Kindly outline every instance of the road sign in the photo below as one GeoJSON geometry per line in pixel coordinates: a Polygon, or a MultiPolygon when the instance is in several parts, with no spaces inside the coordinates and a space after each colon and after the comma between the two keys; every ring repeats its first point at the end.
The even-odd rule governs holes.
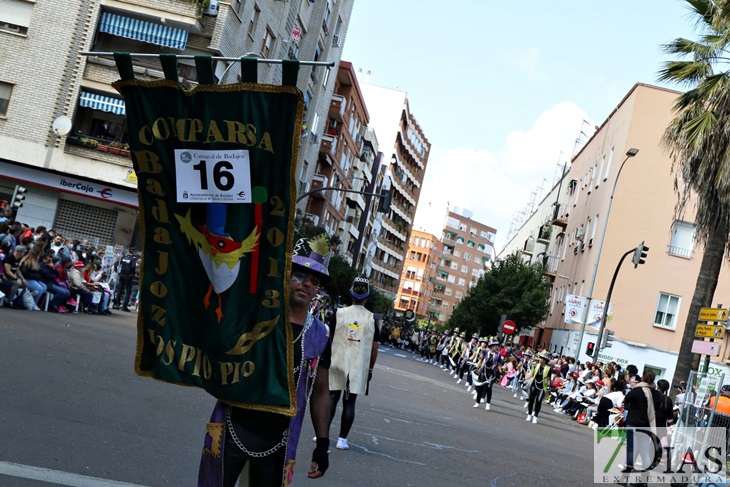
{"type": "Polygon", "coordinates": [[[712,342],[701,340],[694,340],[692,347],[691,352],[710,356],[718,356],[721,342],[712,342]]]}
{"type": "Polygon", "coordinates": [[[502,325],[502,330],[504,334],[510,335],[516,332],[516,325],[513,321],[509,320],[506,320],[502,325]]]}
{"type": "Polygon", "coordinates": [[[719,308],[701,308],[698,320],[703,321],[727,321],[727,309],[719,308]]]}
{"type": "Polygon", "coordinates": [[[724,333],[725,329],[723,325],[717,325],[697,324],[696,327],[695,336],[698,337],[716,338],[721,339],[724,337],[724,333]]]}

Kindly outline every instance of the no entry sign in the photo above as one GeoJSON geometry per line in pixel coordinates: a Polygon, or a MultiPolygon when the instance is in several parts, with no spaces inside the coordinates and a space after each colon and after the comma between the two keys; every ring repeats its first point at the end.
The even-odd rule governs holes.
{"type": "Polygon", "coordinates": [[[516,325],[513,321],[509,320],[507,320],[503,323],[502,328],[502,330],[504,334],[510,335],[516,332],[516,325]]]}

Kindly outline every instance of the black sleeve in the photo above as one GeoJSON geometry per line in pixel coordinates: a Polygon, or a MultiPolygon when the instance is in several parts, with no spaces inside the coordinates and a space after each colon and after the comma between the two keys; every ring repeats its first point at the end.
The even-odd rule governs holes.
{"type": "Polygon", "coordinates": [[[320,357],[319,364],[329,370],[331,363],[331,353],[332,335],[330,335],[330,339],[328,340],[325,348],[320,357]]]}

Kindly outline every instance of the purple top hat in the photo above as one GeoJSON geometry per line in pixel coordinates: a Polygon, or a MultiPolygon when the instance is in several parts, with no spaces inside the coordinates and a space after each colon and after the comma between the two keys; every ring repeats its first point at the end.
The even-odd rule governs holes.
{"type": "Polygon", "coordinates": [[[298,240],[295,244],[293,250],[292,263],[319,274],[329,277],[328,270],[324,260],[329,252],[329,241],[325,233],[307,240],[303,238],[298,240]]]}
{"type": "Polygon", "coordinates": [[[368,298],[370,294],[369,282],[368,279],[360,277],[355,278],[350,290],[351,296],[358,301],[363,300],[368,298]]]}

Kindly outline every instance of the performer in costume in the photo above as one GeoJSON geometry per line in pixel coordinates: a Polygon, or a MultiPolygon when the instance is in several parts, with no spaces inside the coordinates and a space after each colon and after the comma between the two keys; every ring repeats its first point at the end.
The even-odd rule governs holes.
{"type": "MultiPolygon", "coordinates": [[[[457,375],[458,379],[456,384],[461,384],[464,373],[468,371],[468,365],[467,363],[471,355],[476,348],[477,344],[478,337],[475,335],[470,338],[472,339],[462,347],[462,351],[459,357],[457,375]]],[[[466,384],[470,384],[470,378],[467,374],[466,384]]]]}
{"type": "Polygon", "coordinates": [[[499,342],[495,337],[488,342],[489,349],[482,355],[480,362],[477,365],[477,377],[476,381],[480,384],[477,390],[477,394],[476,401],[473,407],[479,407],[482,398],[486,396],[486,401],[485,410],[489,411],[491,407],[492,388],[495,381],[498,380],[498,373],[500,360],[498,348],[499,342]]]}
{"type": "Polygon", "coordinates": [[[430,332],[428,350],[429,356],[428,354],[429,363],[436,365],[437,363],[437,348],[439,341],[438,335],[434,332],[430,332]]]}
{"type": "Polygon", "coordinates": [[[447,357],[448,355],[448,349],[450,341],[450,337],[448,332],[446,331],[441,339],[440,343],[437,347],[438,357],[438,364],[441,369],[445,369],[448,361],[447,357]]]}
{"type": "Polygon", "coordinates": [[[523,388],[525,380],[525,375],[531,370],[532,362],[532,351],[528,349],[521,356],[518,367],[518,374],[515,381],[514,380],[512,388],[515,398],[519,397],[522,401],[526,399],[525,392],[523,388]]]}
{"type": "Polygon", "coordinates": [[[364,307],[370,292],[368,279],[357,277],[349,290],[353,300],[353,305],[337,310],[332,333],[332,358],[329,373],[330,403],[330,426],[335,414],[340,397],[344,391],[343,403],[339,437],[336,445],[337,449],[349,449],[347,438],[355,416],[355,405],[358,395],[367,394],[368,387],[377,356],[378,342],[374,338],[379,332],[372,313],[364,307]]]}
{"type": "Polygon", "coordinates": [[[474,382],[474,373],[476,369],[476,366],[482,355],[486,350],[486,346],[489,341],[485,338],[475,337],[478,341],[467,360],[466,367],[467,365],[467,384],[468,382],[467,392],[472,392],[473,388],[473,398],[476,400],[477,395],[476,386],[474,382]]]}
{"type": "Polygon", "coordinates": [[[324,264],[324,257],[328,250],[326,234],[309,240],[302,239],[295,245],[289,287],[289,316],[292,329],[297,407],[296,415],[291,418],[280,414],[236,407],[218,401],[208,424],[199,471],[198,487],[234,487],[246,464],[250,462],[248,478],[241,478],[241,485],[256,487],[274,487],[289,486],[292,479],[297,447],[307,403],[311,404],[311,418],[317,438],[308,478],[320,478],[328,468],[330,398],[328,380],[330,361],[330,347],[327,327],[309,312],[311,302],[319,289],[322,280],[328,277],[327,268],[324,264]]]}
{"type": "Polygon", "coordinates": [[[452,377],[456,378],[457,374],[459,356],[460,356],[463,344],[464,338],[464,333],[459,333],[458,329],[456,329],[453,336],[449,351],[449,363],[448,363],[450,371],[452,377]]]}
{"type": "Polygon", "coordinates": [[[542,401],[547,394],[550,383],[550,373],[551,369],[548,365],[548,353],[544,351],[538,354],[539,363],[535,365],[527,379],[530,383],[529,389],[528,406],[528,411],[526,421],[532,420],[533,424],[537,423],[537,419],[541,408],[542,401]]]}

